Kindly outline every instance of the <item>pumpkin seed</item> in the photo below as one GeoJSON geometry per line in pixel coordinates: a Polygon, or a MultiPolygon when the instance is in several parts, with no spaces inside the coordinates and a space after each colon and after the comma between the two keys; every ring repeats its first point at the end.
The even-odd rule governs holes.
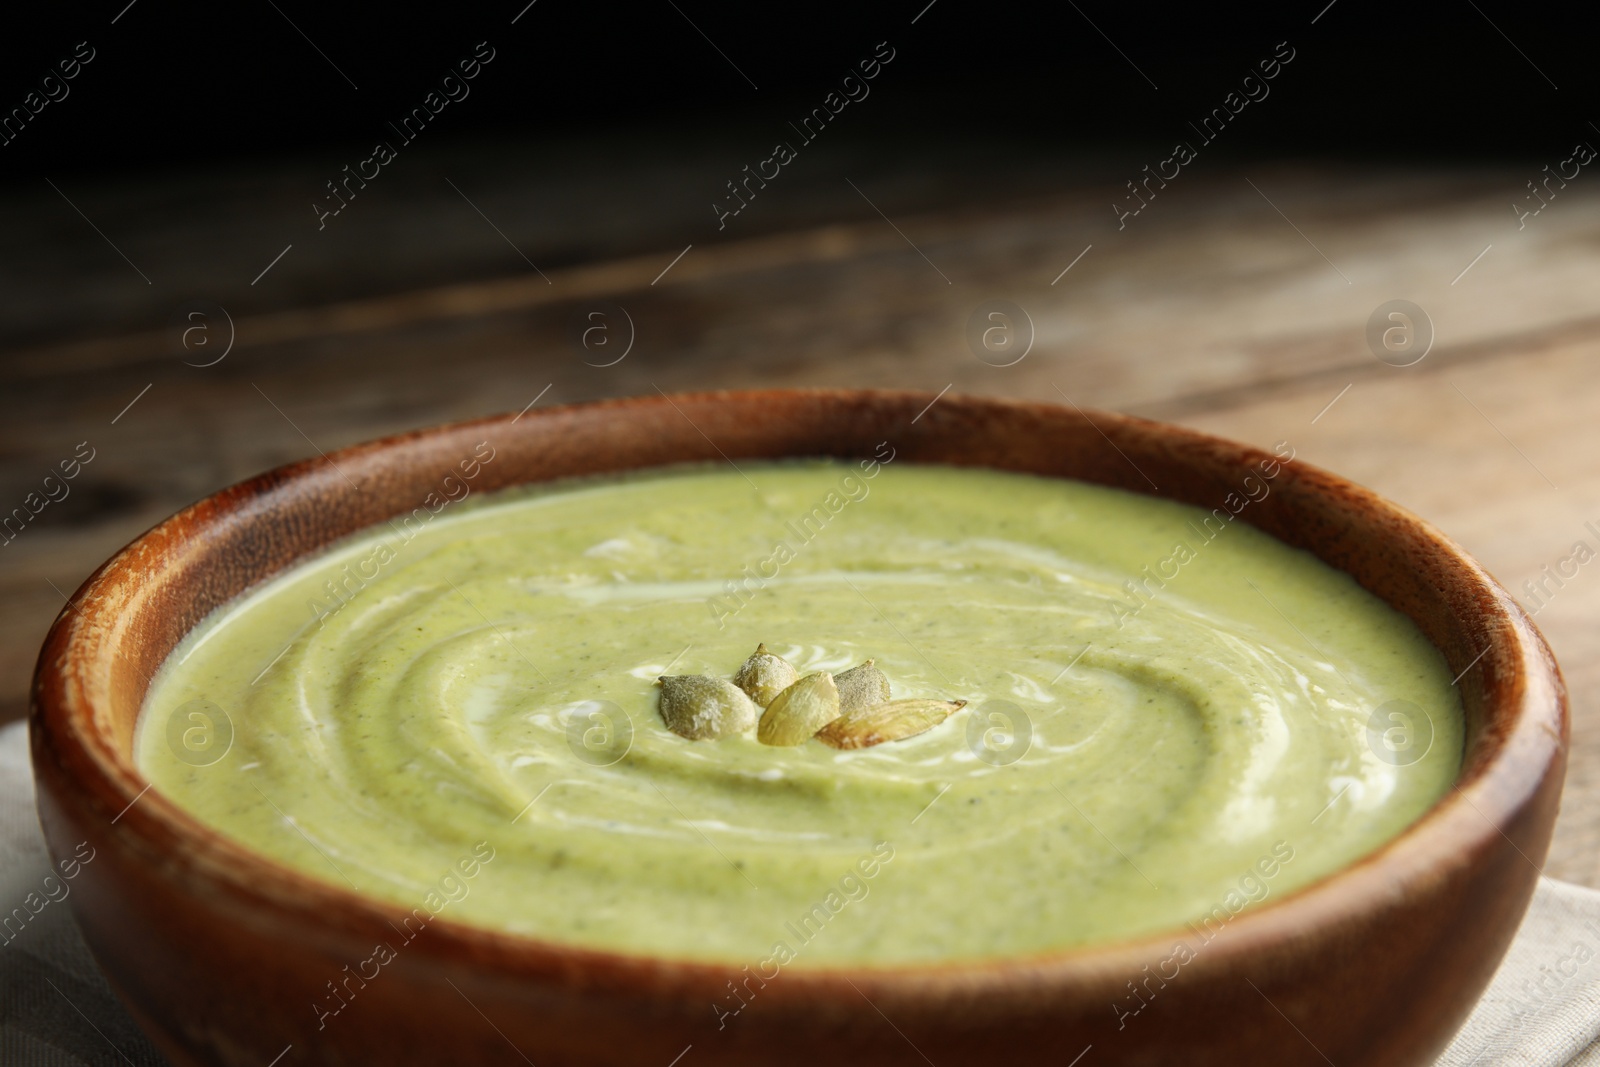
{"type": "Polygon", "coordinates": [[[835,680],[840,696],[841,713],[845,715],[883,703],[891,699],[890,683],[885,674],[875,666],[875,660],[869,659],[863,663],[836,676],[835,680]]]}
{"type": "Polygon", "coordinates": [[[818,740],[838,749],[853,749],[869,747],[918,735],[938,725],[965,705],[967,701],[946,701],[916,698],[884,702],[845,714],[831,722],[816,734],[818,740]]]}
{"type": "Polygon", "coordinates": [[[840,716],[839,694],[833,676],[825,671],[801,679],[785,689],[776,697],[762,716],[758,727],[757,738],[761,743],[777,746],[791,746],[803,744],[825,726],[840,716]]]}
{"type": "Polygon", "coordinates": [[[661,686],[660,709],[664,722],[675,733],[691,740],[713,739],[743,732],[756,725],[758,710],[745,693],[731,682],[705,676],[663,676],[658,681],[661,686]]]}
{"type": "Polygon", "coordinates": [[[794,666],[781,657],[769,652],[763,642],[744,663],[734,677],[734,684],[742,690],[760,707],[767,708],[779,694],[797,681],[799,676],[794,666]]]}

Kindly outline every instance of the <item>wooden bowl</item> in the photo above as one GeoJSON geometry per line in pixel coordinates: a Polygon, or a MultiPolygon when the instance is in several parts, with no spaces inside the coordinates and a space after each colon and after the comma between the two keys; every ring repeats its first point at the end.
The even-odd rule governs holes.
{"type": "Polygon", "coordinates": [[[812,456],[866,457],[887,440],[901,462],[935,462],[1065,476],[1217,507],[1266,453],[1168,425],[1033,403],[895,392],[772,390],[636,398],[543,410],[407,434],[272,471],[201,501],[146,533],[97,570],[55,622],[41,652],[33,690],[31,739],[41,819],[53,856],[65,859],[85,840],[95,851],[69,899],[84,936],[120,997],[176,1064],[636,1064],[651,1067],[842,1062],[941,1067],[1011,1063],[1098,1064],[1414,1067],[1431,1061],[1474,1006],[1514,933],[1534,888],[1557,812],[1568,728],[1564,683],[1540,633],[1504,590],[1454,543],[1416,517],[1343,479],[1294,461],[1240,518],[1344,571],[1417,623],[1459,676],[1467,723],[1464,761],[1457,786],[1405,833],[1357,864],[1236,918],[1170,981],[1148,985],[1180,934],[980,963],[787,970],[721,1030],[713,1008],[733,974],[729,967],[587,950],[436,920],[325,1026],[313,1007],[331,979],[393,937],[401,909],[278,865],[208,828],[150,787],[130,757],[135,721],[150,678],[180,639],[212,610],[334,540],[411,509],[455,462],[486,438],[498,452],[477,485],[490,488],[678,462],[812,456]],[[1138,1016],[1118,1018],[1134,984],[1159,993],[1138,1016]]]}

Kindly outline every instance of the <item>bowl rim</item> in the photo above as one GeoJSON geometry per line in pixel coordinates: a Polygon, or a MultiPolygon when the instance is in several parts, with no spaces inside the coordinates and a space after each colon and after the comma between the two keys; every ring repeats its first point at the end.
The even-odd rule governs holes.
{"type": "MultiPolygon", "coordinates": [[[[649,394],[589,401],[440,424],[387,436],[279,466],[208,495],[147,529],[94,570],[59,612],[44,641],[30,693],[29,732],[37,783],[47,762],[63,770],[83,792],[83,802],[111,817],[146,855],[159,857],[193,886],[197,880],[277,917],[349,931],[391,924],[412,912],[279,863],[204,823],[155,788],[103,729],[82,683],[86,673],[110,666],[86,657],[84,647],[116,619],[103,617],[97,593],[119,573],[138,570],[145,548],[187,528],[178,544],[213,526],[240,520],[263,499],[337,470],[360,470],[364,461],[412,443],[481,428],[507,429],[525,415],[532,421],[598,413],[621,417],[648,406],[720,403],[758,404],[786,397],[825,402],[893,401],[921,408],[934,402],[988,412],[1010,412],[1087,422],[1116,446],[1108,432],[1159,436],[1174,444],[1224,448],[1238,455],[1240,468],[1273,455],[1209,433],[1120,413],[1012,399],[907,390],[786,388],[649,394]]],[[[1433,525],[1369,489],[1295,458],[1296,477],[1345,496],[1351,509],[1371,509],[1422,541],[1475,589],[1491,642],[1457,679],[1488,657],[1513,680],[1509,698],[1484,708],[1485,724],[1474,739],[1470,725],[1460,771],[1450,790],[1398,835],[1351,864],[1233,915],[1208,957],[1219,963],[1237,962],[1311,928],[1340,926],[1401,897],[1403,888],[1439,879],[1500,838],[1517,848],[1503,828],[1532,801],[1553,765],[1564,759],[1570,729],[1566,687],[1549,647],[1529,616],[1476,560],[1433,525]]],[[[917,962],[785,965],[784,981],[762,996],[823,1002],[866,996],[1013,996],[1021,979],[1048,986],[1077,985],[1113,972],[1120,977],[1168,951],[1184,926],[1145,934],[1023,954],[917,962]]],[[[432,935],[409,949],[407,955],[486,967],[510,977],[565,980],[579,973],[592,988],[705,995],[737,972],[732,961],[627,953],[491,929],[439,915],[427,922],[432,935]]],[[[233,594],[235,600],[308,557],[302,555],[233,594]]],[[[615,472],[670,466],[670,462],[619,466],[615,472]]],[[[106,639],[103,656],[114,656],[116,640],[106,639]]],[[[351,535],[342,534],[320,544],[319,551],[351,535]]]]}

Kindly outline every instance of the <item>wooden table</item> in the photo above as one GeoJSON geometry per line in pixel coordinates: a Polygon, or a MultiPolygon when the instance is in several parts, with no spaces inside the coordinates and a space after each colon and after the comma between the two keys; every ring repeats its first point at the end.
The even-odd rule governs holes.
{"type": "MultiPolygon", "coordinates": [[[[539,404],[653,391],[784,384],[900,387],[1062,400],[1175,421],[1265,446],[1288,439],[1301,457],[1367,484],[1438,524],[1474,553],[1515,593],[1583,541],[1600,550],[1600,470],[1600,308],[1600,189],[1576,180],[1539,215],[1520,222],[1510,207],[1531,172],[1259,166],[1186,172],[1120,228],[1112,206],[1137,168],[1050,158],[996,178],[974,169],[852,171],[844,151],[719,234],[696,173],[554,182],[504,164],[418,163],[416,187],[401,186],[338,236],[318,235],[288,190],[317,185],[314,166],[240,180],[180,222],[153,218],[152,189],[87,189],[76,201],[146,271],[168,258],[175,280],[148,288],[52,195],[0,207],[42,251],[44,280],[76,272],[76,293],[40,282],[14,254],[0,268],[29,298],[0,307],[0,330],[10,341],[5,388],[3,507],[13,507],[83,440],[96,452],[70,490],[0,551],[0,719],[22,715],[32,657],[65,596],[117,546],[188,501],[270,466],[406,428],[539,404]],[[182,297],[218,293],[235,318],[236,344],[220,364],[192,368],[164,323],[182,297]],[[1007,368],[979,362],[963,337],[969,315],[985,299],[1007,299],[1027,310],[1036,338],[1025,359],[1007,368]],[[1421,306],[1437,333],[1426,359],[1403,369],[1378,360],[1365,339],[1369,315],[1397,297],[1421,306]],[[625,307],[637,331],[632,351],[614,367],[587,366],[567,336],[573,313],[591,299],[625,307]],[[298,247],[257,286],[244,281],[288,243],[298,247]],[[474,208],[436,180],[443,175],[473,192],[474,208]],[[215,209],[230,198],[269,205],[253,212],[215,209]],[[210,257],[178,253],[211,239],[210,257]]],[[[1566,798],[1548,871],[1600,887],[1600,563],[1580,568],[1537,612],[1572,686],[1576,728],[1566,798]]]]}

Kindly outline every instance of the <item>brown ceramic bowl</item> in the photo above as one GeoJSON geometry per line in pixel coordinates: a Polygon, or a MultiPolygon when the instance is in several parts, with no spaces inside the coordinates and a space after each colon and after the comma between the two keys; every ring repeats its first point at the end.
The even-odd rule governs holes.
{"type": "Polygon", "coordinates": [[[1509,596],[1463,550],[1413,515],[1342,479],[1295,461],[1241,518],[1341,569],[1415,621],[1457,672],[1468,725],[1458,786],[1401,836],[1359,864],[1234,919],[1138,1016],[1119,1022],[1115,1005],[1169,953],[1176,935],[971,964],[788,970],[720,1032],[713,1008],[731,975],[723,966],[595,952],[436,920],[325,1029],[311,1006],[330,977],[390,937],[401,910],[280,866],[207,828],[149,786],[130,759],[134,725],[148,681],[176,643],[211,610],[336,539],[411,509],[457,459],[486,437],[499,454],[482,472],[489,488],[686,461],[803,456],[867,457],[887,439],[901,462],[938,462],[1065,476],[1217,507],[1265,453],[1171,426],[1038,404],[944,396],[857,391],[762,391],[640,398],[544,410],[408,434],[277,470],[209,497],[154,528],[97,570],[54,624],[41,654],[33,693],[32,746],[42,827],[58,859],[86,840],[97,852],[70,896],[78,924],[115,989],[158,1045],[178,1064],[381,1064],[500,1063],[644,1065],[860,1063],[946,1067],[1008,1063],[1085,1064],[1415,1067],[1432,1061],[1481,995],[1529,901],[1557,811],[1568,726],[1564,685],[1543,638],[1509,596]]]}

